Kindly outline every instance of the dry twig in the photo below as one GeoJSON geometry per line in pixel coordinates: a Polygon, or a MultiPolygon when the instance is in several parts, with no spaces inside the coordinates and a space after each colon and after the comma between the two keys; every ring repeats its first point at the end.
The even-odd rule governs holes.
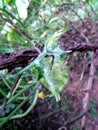
{"type": "MultiPolygon", "coordinates": [[[[93,51],[92,61],[91,62],[90,73],[88,81],[87,88],[85,89],[87,89],[84,100],[83,101],[83,113],[87,113],[89,108],[90,94],[92,91],[93,84],[95,71],[94,60],[94,53],[93,51]]],[[[86,119],[87,119],[85,114],[82,118],[81,125],[81,129],[84,130],[86,129],[86,119]]]]}
{"type": "Polygon", "coordinates": [[[13,94],[18,83],[21,77],[21,75],[19,75],[16,80],[11,89],[7,96],[7,97],[4,101],[2,107],[0,111],[0,115],[1,115],[5,108],[11,95],[13,94]]]}

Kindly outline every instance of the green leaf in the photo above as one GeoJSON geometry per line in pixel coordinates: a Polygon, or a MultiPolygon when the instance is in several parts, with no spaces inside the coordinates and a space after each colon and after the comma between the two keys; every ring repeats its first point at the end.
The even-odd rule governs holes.
{"type": "Polygon", "coordinates": [[[56,81],[59,87],[60,87],[59,90],[62,91],[63,89],[67,84],[69,80],[69,76],[68,67],[64,65],[64,63],[60,61],[55,61],[53,65],[52,72],[54,76],[54,78],[56,81]]]}
{"type": "Polygon", "coordinates": [[[31,0],[33,5],[34,5],[34,7],[38,9],[39,8],[41,4],[41,0],[31,0]]]}
{"type": "Polygon", "coordinates": [[[78,15],[82,18],[84,19],[84,17],[85,19],[87,15],[83,9],[79,9],[78,11],[78,15]]]}
{"type": "Polygon", "coordinates": [[[16,0],[16,4],[19,15],[20,18],[24,21],[27,17],[27,9],[29,5],[29,1],[27,0],[16,0]]]}
{"type": "Polygon", "coordinates": [[[9,46],[5,46],[1,44],[0,45],[0,52],[4,53],[8,53],[16,51],[15,50],[15,48],[9,46]]]}
{"type": "Polygon", "coordinates": [[[62,0],[50,0],[51,3],[59,5],[62,3],[62,0]]]}
{"type": "Polygon", "coordinates": [[[11,1],[12,0],[5,0],[5,3],[9,4],[11,1]]]}
{"type": "Polygon", "coordinates": [[[43,75],[43,73],[41,67],[35,66],[31,69],[33,69],[34,79],[38,80],[37,81],[41,79],[43,75]]]}
{"type": "Polygon", "coordinates": [[[0,0],[0,8],[3,8],[3,2],[4,1],[0,0]]]}

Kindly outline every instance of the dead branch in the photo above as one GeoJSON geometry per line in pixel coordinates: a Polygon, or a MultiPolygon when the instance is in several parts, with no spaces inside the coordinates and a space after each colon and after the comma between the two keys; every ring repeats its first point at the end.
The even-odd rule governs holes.
{"type": "Polygon", "coordinates": [[[39,54],[37,50],[33,49],[25,49],[23,50],[22,50],[15,52],[4,54],[0,53],[0,70],[4,69],[8,69],[10,71],[17,67],[23,67],[27,65],[33,57],[34,60],[38,55],[39,54]]]}
{"type": "MultiPolygon", "coordinates": [[[[98,44],[87,44],[83,43],[79,43],[76,45],[70,46],[66,49],[69,50],[71,50],[73,52],[78,51],[82,52],[83,51],[94,51],[98,49],[98,44]]],[[[65,48],[66,48],[66,47],[65,46],[65,48]]]]}
{"type": "Polygon", "coordinates": [[[32,37],[28,35],[25,31],[18,27],[13,21],[9,19],[4,17],[2,13],[0,13],[1,18],[5,21],[12,25],[17,31],[24,35],[27,39],[32,40],[32,37]]]}
{"type": "MultiPolygon", "coordinates": [[[[34,59],[38,56],[39,52],[37,50],[33,49],[23,49],[25,50],[21,50],[16,52],[8,53],[4,54],[0,53],[0,70],[7,69],[10,71],[17,67],[23,67],[30,63],[31,59],[34,59]]],[[[65,51],[70,50],[73,52],[78,51],[93,51],[97,49],[98,49],[98,45],[96,43],[95,45],[93,44],[88,45],[84,44],[78,44],[74,46],[70,46],[63,48],[65,51]]]]}
{"type": "MultiPolygon", "coordinates": [[[[89,108],[90,95],[92,90],[94,78],[95,71],[94,60],[94,53],[93,51],[92,61],[91,62],[90,73],[87,86],[86,91],[85,97],[83,101],[83,113],[87,113],[89,108]]],[[[86,116],[85,114],[82,118],[81,125],[81,129],[84,130],[86,129],[86,116]]]]}
{"type": "MultiPolygon", "coordinates": [[[[4,54],[0,53],[0,70],[7,69],[10,71],[17,67],[23,67],[30,63],[31,59],[33,59],[33,60],[38,56],[39,52],[37,50],[33,49],[23,49],[25,50],[21,50],[16,52],[8,53],[4,54]]],[[[98,49],[98,44],[84,44],[80,43],[82,44],[78,43],[80,44],[77,43],[77,45],[73,45],[75,46],[69,44],[68,46],[62,48],[66,51],[71,50],[71,52],[80,51],[80,52],[85,51],[94,51],[98,49]]],[[[42,50],[43,48],[41,47],[40,49],[42,50]]]]}

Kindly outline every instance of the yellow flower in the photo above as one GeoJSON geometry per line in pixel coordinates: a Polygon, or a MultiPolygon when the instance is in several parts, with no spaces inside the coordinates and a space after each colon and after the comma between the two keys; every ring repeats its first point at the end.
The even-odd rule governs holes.
{"type": "Polygon", "coordinates": [[[44,20],[46,16],[45,13],[41,13],[41,16],[44,20]]]}
{"type": "Polygon", "coordinates": [[[44,99],[45,97],[45,93],[44,92],[40,92],[38,95],[38,96],[40,99],[44,99]]]}
{"type": "Polygon", "coordinates": [[[3,70],[6,75],[8,73],[8,69],[5,69],[3,70]]]}

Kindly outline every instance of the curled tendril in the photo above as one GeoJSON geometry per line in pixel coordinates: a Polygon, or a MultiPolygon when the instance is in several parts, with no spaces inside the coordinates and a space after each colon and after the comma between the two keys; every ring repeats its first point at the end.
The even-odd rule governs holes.
{"type": "MultiPolygon", "coordinates": [[[[48,25],[50,29],[50,30],[54,31],[54,34],[52,36],[51,35],[47,41],[47,43],[46,47],[47,51],[48,51],[54,47],[54,45],[57,41],[61,35],[68,31],[69,27],[69,23],[67,19],[59,17],[54,17],[56,18],[52,18],[49,22],[48,25]],[[60,25],[60,29],[55,29],[57,28],[52,27],[52,24],[60,20],[61,20],[64,24],[64,26],[60,25]]],[[[57,26],[59,26],[58,24],[57,26]]]]}
{"type": "Polygon", "coordinates": [[[59,17],[55,17],[53,18],[49,21],[48,25],[51,30],[55,31],[55,28],[54,28],[50,25],[54,23],[52,22],[56,22],[60,20],[63,22],[64,22],[64,26],[60,25],[61,27],[61,28],[57,30],[59,31],[57,31],[59,35],[60,35],[68,31],[69,27],[69,23],[67,19],[59,17]],[[65,26],[67,27],[64,27],[65,26]]]}

